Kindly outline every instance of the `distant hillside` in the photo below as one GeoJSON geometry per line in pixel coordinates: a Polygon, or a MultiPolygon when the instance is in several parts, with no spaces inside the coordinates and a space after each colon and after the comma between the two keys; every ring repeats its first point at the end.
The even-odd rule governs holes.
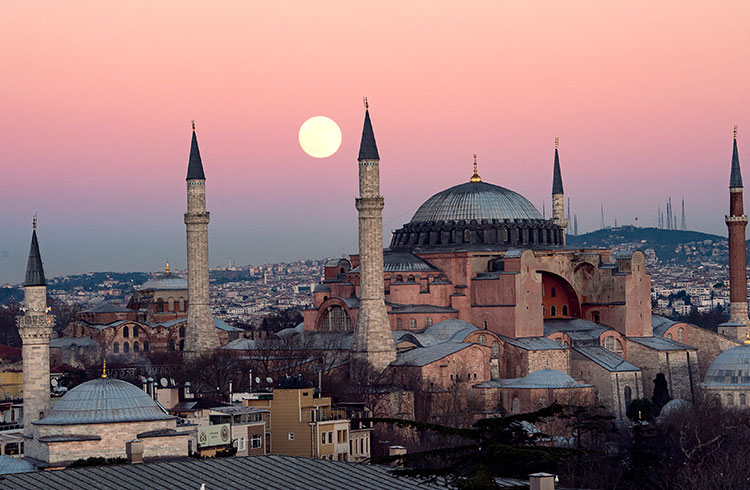
{"type": "Polygon", "coordinates": [[[633,226],[623,226],[623,227],[604,229],[577,236],[567,235],[567,246],[580,247],[601,247],[619,250],[628,250],[639,249],[645,251],[651,250],[661,262],[685,263],[699,261],[726,263],[727,259],[727,239],[716,235],[692,231],[667,230],[654,228],[641,228],[633,226]]]}

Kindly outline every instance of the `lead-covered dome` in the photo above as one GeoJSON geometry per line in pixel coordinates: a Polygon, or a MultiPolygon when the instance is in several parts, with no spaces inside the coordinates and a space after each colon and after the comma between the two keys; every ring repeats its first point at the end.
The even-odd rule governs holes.
{"type": "Polygon", "coordinates": [[[188,283],[186,279],[170,273],[164,273],[166,274],[161,274],[150,279],[137,288],[139,290],[188,290],[188,283]]]}
{"type": "Polygon", "coordinates": [[[503,187],[483,182],[468,182],[447,189],[434,195],[421,205],[412,218],[410,224],[440,221],[503,220],[530,220],[543,219],[541,214],[524,196],[503,187]]]}
{"type": "Polygon", "coordinates": [[[750,386],[750,344],[744,344],[739,346],[729,349],[720,354],[711,364],[706,373],[704,384],[714,386],[730,386],[741,385],[750,386]]]}
{"type": "Polygon", "coordinates": [[[54,406],[48,416],[33,423],[41,425],[67,425],[170,420],[176,418],[165,413],[153,399],[141,389],[125,381],[109,378],[99,378],[86,382],[74,388],[64,395],[54,406]]]}

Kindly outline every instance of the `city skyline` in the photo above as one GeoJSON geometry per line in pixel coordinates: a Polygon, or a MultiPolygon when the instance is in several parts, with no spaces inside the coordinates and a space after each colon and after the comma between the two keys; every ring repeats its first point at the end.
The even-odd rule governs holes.
{"type": "Polygon", "coordinates": [[[49,277],[103,270],[159,270],[167,258],[175,268],[185,269],[184,180],[190,145],[190,120],[195,118],[206,175],[211,265],[279,262],[356,253],[356,151],[361,130],[361,96],[368,95],[380,153],[386,247],[392,230],[406,223],[424,200],[446,188],[469,180],[476,152],[482,179],[526,195],[538,209],[550,208],[554,138],[559,136],[562,176],[581,232],[598,229],[602,202],[609,224],[656,226],[658,206],[685,196],[688,228],[724,236],[733,125],[738,124],[740,154],[750,139],[750,96],[740,88],[750,69],[737,61],[748,59],[750,33],[742,26],[750,7],[740,1],[716,6],[637,3],[614,8],[596,3],[515,5],[385,4],[364,12],[353,5],[244,5],[205,8],[166,4],[4,6],[4,28],[0,33],[4,64],[13,67],[3,78],[0,158],[4,163],[2,238],[0,245],[0,282],[22,282],[32,214],[39,213],[39,241],[49,277]],[[329,116],[341,126],[344,141],[336,155],[319,161],[304,154],[296,140],[300,124],[315,114],[329,116]]]}

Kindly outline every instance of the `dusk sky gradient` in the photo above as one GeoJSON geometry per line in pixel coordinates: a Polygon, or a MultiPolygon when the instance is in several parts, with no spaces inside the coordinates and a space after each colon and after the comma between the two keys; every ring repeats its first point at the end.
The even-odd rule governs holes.
{"type": "Polygon", "coordinates": [[[207,181],[211,266],[225,265],[230,256],[239,266],[356,253],[357,152],[363,119],[362,97],[367,95],[381,159],[381,191],[385,198],[384,222],[387,233],[407,222],[420,204],[436,192],[469,180],[475,152],[483,180],[515,190],[550,213],[554,136],[559,136],[564,187],[582,232],[599,228],[601,202],[609,223],[655,226],[658,207],[671,195],[677,215],[681,196],[685,196],[689,229],[725,235],[733,124],[738,124],[740,156],[746,170],[750,152],[750,2],[559,2],[446,2],[433,0],[420,2],[253,2],[3,2],[0,6],[0,204],[0,282],[22,283],[30,243],[32,213],[38,213],[40,246],[48,277],[93,271],[159,270],[167,258],[174,268],[185,268],[185,179],[190,143],[190,120],[195,119],[207,181]],[[315,114],[335,119],[344,134],[341,149],[327,160],[308,157],[296,142],[300,124],[315,114]]]}

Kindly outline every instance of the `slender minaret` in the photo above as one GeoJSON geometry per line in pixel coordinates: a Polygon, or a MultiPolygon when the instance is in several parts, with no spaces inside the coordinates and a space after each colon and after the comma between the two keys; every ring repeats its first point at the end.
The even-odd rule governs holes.
{"type": "Polygon", "coordinates": [[[24,315],[18,317],[17,324],[22,343],[23,383],[24,437],[33,438],[33,422],[39,420],[50,412],[50,390],[49,345],[55,319],[49,312],[46,299],[46,282],[36,234],[36,218],[34,218],[31,244],[24,284],[24,315]]]}
{"type": "Polygon", "coordinates": [[[555,141],[554,166],[553,171],[552,196],[552,219],[554,223],[562,228],[562,243],[565,247],[565,232],[569,222],[565,217],[565,205],[563,185],[559,160],[558,147],[559,141],[556,136],[555,141]]]}
{"type": "Polygon", "coordinates": [[[736,125],[734,129],[733,148],[729,189],[730,193],[730,215],[725,217],[729,237],[730,315],[729,322],[719,325],[719,333],[739,339],[745,339],[748,333],[747,281],[746,272],[746,252],[745,239],[748,217],[744,215],[743,202],[743,188],[737,143],[737,130],[736,125]]]}
{"type": "Polygon", "coordinates": [[[188,355],[193,355],[211,352],[218,347],[219,343],[210,309],[208,248],[208,232],[209,214],[206,210],[205,185],[205,177],[195,131],[194,122],[187,175],[187,211],[184,216],[187,235],[188,293],[188,312],[185,349],[188,355]]]}
{"type": "Polygon", "coordinates": [[[384,200],[380,194],[379,175],[379,156],[370,119],[367,102],[365,101],[366,111],[358,159],[360,197],[355,200],[358,213],[360,273],[360,307],[357,319],[352,346],[353,367],[361,372],[367,365],[372,373],[380,373],[397,358],[390,326],[388,322],[384,298],[384,268],[383,264],[382,215],[384,200]]]}
{"type": "Polygon", "coordinates": [[[685,204],[684,197],[682,197],[681,204],[681,228],[682,232],[687,230],[686,223],[685,208],[685,204]]]}

